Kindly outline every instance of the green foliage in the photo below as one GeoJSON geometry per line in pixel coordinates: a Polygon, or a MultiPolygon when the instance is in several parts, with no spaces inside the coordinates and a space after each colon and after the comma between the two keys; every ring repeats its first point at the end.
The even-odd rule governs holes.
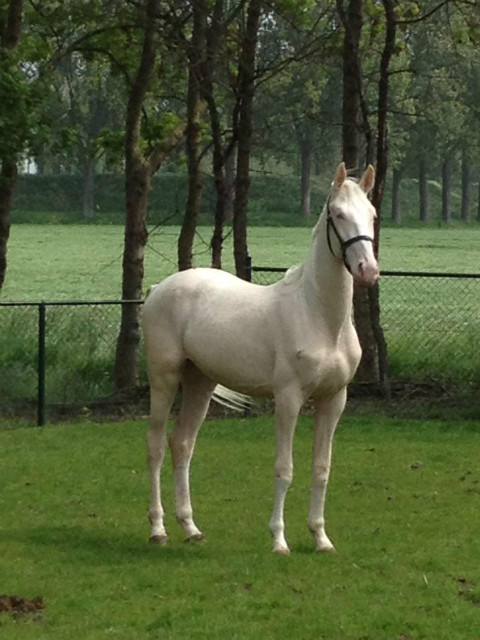
{"type": "Polygon", "coordinates": [[[18,65],[17,60],[12,56],[3,53],[0,57],[0,138],[2,142],[1,154],[4,159],[13,160],[28,146],[32,146],[37,128],[35,109],[38,105],[39,97],[37,93],[35,84],[31,82],[18,65]]]}
{"type": "Polygon", "coordinates": [[[174,516],[171,466],[166,458],[162,487],[171,542],[166,548],[148,545],[148,476],[145,461],[145,423],[131,422],[104,425],[86,424],[0,432],[2,457],[2,509],[9,515],[0,532],[3,553],[0,576],[3,593],[44,597],[45,609],[39,618],[2,616],[2,637],[8,640],[79,638],[98,640],[114,636],[123,640],[198,639],[287,640],[293,638],[343,640],[402,638],[446,640],[471,638],[478,621],[479,554],[480,550],[478,496],[480,441],[480,423],[343,419],[337,435],[327,503],[327,527],[339,553],[331,555],[317,555],[306,525],[310,485],[311,421],[302,418],[295,437],[295,478],[286,503],[286,527],[293,554],[287,558],[272,555],[267,525],[271,510],[274,440],[271,419],[208,421],[200,433],[192,471],[192,493],[197,519],[206,536],[206,543],[185,545],[174,516]]]}

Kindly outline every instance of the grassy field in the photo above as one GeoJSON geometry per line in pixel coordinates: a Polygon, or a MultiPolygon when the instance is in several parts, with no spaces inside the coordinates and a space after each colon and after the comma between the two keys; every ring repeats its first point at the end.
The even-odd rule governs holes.
{"type": "MultiPolygon", "coordinates": [[[[121,297],[121,270],[123,243],[123,229],[119,226],[41,225],[13,225],[9,246],[9,269],[1,300],[16,300],[117,299],[121,297]]],[[[381,268],[385,270],[408,270],[478,272],[478,247],[480,243],[480,228],[469,226],[449,228],[442,227],[385,229],[382,234],[381,249],[381,268]]],[[[249,249],[255,266],[289,266],[303,262],[309,250],[311,230],[304,228],[252,227],[249,232],[249,249]]],[[[177,227],[163,227],[152,234],[146,253],[145,288],[157,282],[176,270],[176,244],[179,231],[177,227]]],[[[200,227],[195,248],[197,266],[209,266],[208,245],[212,229],[200,227]]],[[[225,268],[233,271],[232,236],[225,243],[225,268]]]]}
{"type": "Polygon", "coordinates": [[[300,420],[295,441],[295,479],[287,499],[286,522],[292,553],[289,557],[274,557],[267,527],[272,501],[273,430],[269,419],[207,421],[200,435],[192,472],[192,490],[198,521],[206,536],[206,543],[185,546],[173,516],[172,479],[169,460],[164,473],[164,501],[171,541],[167,548],[147,545],[148,478],[145,462],[145,423],[137,422],[104,425],[84,424],[0,432],[0,446],[3,453],[0,540],[0,581],[2,593],[44,598],[45,610],[40,616],[13,617],[0,613],[0,636],[6,640],[122,639],[155,640],[206,639],[271,640],[476,640],[480,635],[480,513],[478,507],[480,480],[480,423],[456,424],[344,419],[336,437],[333,469],[327,504],[327,527],[339,553],[325,556],[317,554],[306,526],[310,481],[311,428],[306,419],[300,420]]]}

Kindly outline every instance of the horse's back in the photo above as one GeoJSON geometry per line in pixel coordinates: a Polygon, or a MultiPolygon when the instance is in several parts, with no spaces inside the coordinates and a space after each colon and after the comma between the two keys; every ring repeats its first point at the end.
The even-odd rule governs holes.
{"type": "Polygon", "coordinates": [[[258,290],[264,288],[247,282],[227,272],[218,269],[208,268],[195,268],[173,274],[157,285],[150,288],[144,307],[144,316],[153,319],[166,311],[189,312],[192,306],[205,304],[210,307],[216,305],[227,305],[232,301],[242,300],[255,305],[258,301],[258,290]]]}

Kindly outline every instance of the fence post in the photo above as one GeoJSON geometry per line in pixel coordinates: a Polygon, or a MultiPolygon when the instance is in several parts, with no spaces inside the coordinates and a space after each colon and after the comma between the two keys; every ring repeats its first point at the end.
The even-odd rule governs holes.
{"type": "Polygon", "coordinates": [[[251,256],[247,254],[246,259],[246,279],[248,282],[252,282],[252,260],[251,256]]]}
{"type": "Polygon", "coordinates": [[[45,352],[46,306],[44,302],[38,304],[38,385],[37,408],[37,426],[43,426],[45,423],[45,352]]]}

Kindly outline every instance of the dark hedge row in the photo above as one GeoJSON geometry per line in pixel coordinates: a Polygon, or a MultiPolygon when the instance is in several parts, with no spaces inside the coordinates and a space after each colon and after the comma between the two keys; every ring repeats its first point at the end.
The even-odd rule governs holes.
{"type": "MultiPolygon", "coordinates": [[[[15,200],[13,216],[13,222],[69,222],[81,220],[82,215],[82,180],[80,176],[63,175],[57,176],[28,175],[20,177],[15,200]]],[[[295,177],[280,177],[269,175],[253,175],[251,185],[250,206],[251,222],[284,224],[289,221],[297,224],[301,222],[300,209],[300,180],[295,177]]],[[[187,192],[187,180],[185,175],[173,173],[161,173],[154,178],[149,200],[149,222],[154,223],[168,218],[172,224],[180,223],[183,215],[187,192]]],[[[124,214],[124,180],[122,175],[101,175],[96,177],[95,196],[96,218],[98,222],[122,223],[124,214]]],[[[211,223],[215,204],[214,184],[212,178],[206,178],[201,214],[201,222],[211,223]]],[[[325,197],[314,184],[312,190],[312,203],[314,211],[319,211],[325,197]]]]}

